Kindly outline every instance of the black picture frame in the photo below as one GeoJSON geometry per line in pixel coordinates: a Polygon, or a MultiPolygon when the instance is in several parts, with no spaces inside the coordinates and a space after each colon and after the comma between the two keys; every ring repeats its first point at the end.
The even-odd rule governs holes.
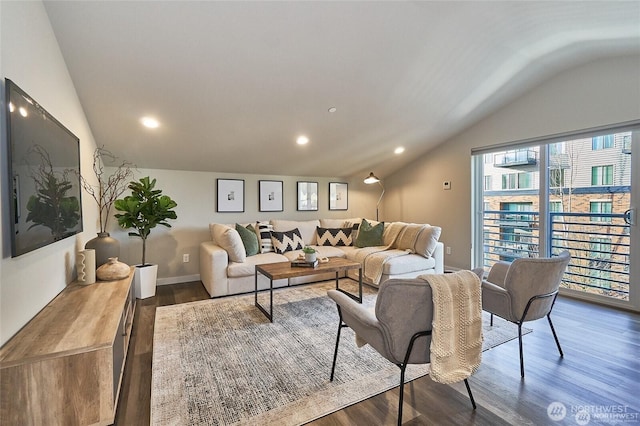
{"type": "Polygon", "coordinates": [[[223,213],[240,213],[245,211],[244,200],[244,187],[245,181],[242,179],[222,179],[218,178],[216,181],[216,212],[223,213]]]}
{"type": "Polygon", "coordinates": [[[297,181],[297,211],[318,211],[318,182],[302,181],[297,181]]]}
{"type": "Polygon", "coordinates": [[[279,212],[284,210],[283,193],[283,181],[269,180],[259,180],[259,212],[279,212]]]}
{"type": "Polygon", "coordinates": [[[348,184],[343,182],[329,182],[329,210],[348,210],[348,184]]]}

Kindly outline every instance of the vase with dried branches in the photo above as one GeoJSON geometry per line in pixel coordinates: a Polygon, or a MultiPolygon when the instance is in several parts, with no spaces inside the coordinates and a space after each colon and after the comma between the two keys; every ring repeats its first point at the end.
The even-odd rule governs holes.
{"type": "Polygon", "coordinates": [[[97,179],[97,184],[93,183],[84,177],[80,176],[81,187],[94,199],[98,207],[99,215],[99,232],[97,237],[87,242],[84,248],[96,250],[96,267],[106,263],[110,258],[119,256],[119,242],[107,232],[111,208],[120,195],[127,189],[128,183],[133,176],[133,171],[137,166],[127,161],[121,161],[111,152],[103,147],[97,147],[93,156],[93,171],[97,179]]]}

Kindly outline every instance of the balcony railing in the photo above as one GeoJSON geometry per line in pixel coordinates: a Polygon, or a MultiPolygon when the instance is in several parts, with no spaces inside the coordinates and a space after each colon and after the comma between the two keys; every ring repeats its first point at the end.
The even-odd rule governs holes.
{"type": "Polygon", "coordinates": [[[494,159],[494,167],[501,167],[505,168],[512,167],[527,165],[533,165],[537,164],[537,153],[535,150],[527,149],[512,151],[508,151],[503,153],[495,154],[494,159]]]}
{"type": "MultiPolygon", "coordinates": [[[[572,258],[563,280],[562,287],[627,300],[629,296],[629,263],[630,241],[629,227],[624,221],[624,214],[562,213],[550,213],[550,227],[547,237],[553,255],[563,250],[569,250],[572,258]]],[[[509,261],[523,257],[539,257],[539,251],[538,212],[484,211],[484,266],[487,271],[495,262],[503,260],[509,261]]]]}

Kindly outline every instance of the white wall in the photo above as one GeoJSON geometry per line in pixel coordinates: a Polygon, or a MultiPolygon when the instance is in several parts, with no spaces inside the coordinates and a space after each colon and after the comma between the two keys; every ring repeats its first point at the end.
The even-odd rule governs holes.
{"type": "Polygon", "coordinates": [[[640,55],[599,59],[563,72],[544,82],[510,104],[444,143],[385,180],[387,192],[383,201],[383,216],[385,220],[399,220],[431,223],[443,227],[441,240],[452,249],[452,254],[445,257],[445,265],[467,269],[471,264],[471,148],[485,146],[640,119],[640,55]],[[441,188],[444,180],[452,181],[451,190],[446,191],[441,188]]]}
{"type": "MultiPolygon", "coordinates": [[[[349,184],[349,211],[329,211],[328,206],[328,190],[329,182],[345,182],[342,178],[251,175],[243,175],[151,169],[139,169],[135,179],[146,176],[157,179],[156,187],[176,201],[177,220],[170,221],[172,228],[158,227],[153,230],[147,242],[147,262],[159,264],[158,283],[165,284],[199,279],[199,246],[201,242],[210,240],[208,223],[245,223],[276,218],[295,220],[308,220],[320,218],[346,218],[368,213],[360,207],[367,204],[362,202],[362,196],[355,185],[349,184]],[[228,179],[245,179],[245,213],[216,213],[216,182],[217,178],[228,179]],[[259,212],[258,193],[258,180],[278,180],[283,182],[284,212],[259,212]],[[317,211],[297,211],[297,181],[307,181],[318,182],[318,190],[319,202],[317,211]],[[190,254],[190,263],[182,263],[183,254],[190,254]]],[[[114,218],[109,225],[109,233],[121,242],[121,251],[120,260],[128,264],[136,264],[141,262],[141,240],[136,237],[129,237],[126,231],[118,228],[114,218]]],[[[367,217],[375,217],[375,206],[369,213],[367,217]]]]}
{"type": "Polygon", "coordinates": [[[80,139],[81,161],[81,172],[86,175],[91,172],[92,154],[96,146],[45,11],[42,2],[9,2],[1,1],[0,6],[0,74],[2,78],[2,115],[0,184],[2,211],[2,225],[0,229],[2,245],[2,258],[0,262],[0,345],[4,343],[63,289],[75,276],[75,252],[96,234],[97,210],[84,193],[82,198],[84,232],[16,258],[11,258],[10,240],[6,237],[10,234],[6,143],[4,92],[4,78],[9,78],[24,90],[80,139]]]}

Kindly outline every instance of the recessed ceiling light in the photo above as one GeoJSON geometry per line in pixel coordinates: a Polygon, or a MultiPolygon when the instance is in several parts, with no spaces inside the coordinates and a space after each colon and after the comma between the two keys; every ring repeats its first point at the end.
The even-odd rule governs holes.
{"type": "Polygon", "coordinates": [[[399,147],[397,147],[394,151],[395,154],[400,154],[404,152],[405,150],[405,148],[401,146],[399,147]]]}
{"type": "Polygon", "coordinates": [[[20,115],[24,116],[22,117],[27,117],[28,115],[28,114],[27,110],[23,107],[19,107],[19,111],[20,115]]]}
{"type": "Polygon", "coordinates": [[[15,110],[15,105],[14,107],[13,103],[10,102],[9,104],[9,108],[10,112],[14,112],[15,110]]]}
{"type": "Polygon", "coordinates": [[[150,128],[155,128],[159,127],[159,122],[155,118],[149,117],[143,117],[141,120],[142,123],[145,127],[150,128]]]}
{"type": "Polygon", "coordinates": [[[298,137],[296,142],[300,145],[304,145],[308,143],[309,142],[309,138],[303,135],[298,137]]]}
{"type": "Polygon", "coordinates": [[[328,112],[333,113],[337,111],[337,108],[335,107],[330,107],[328,110],[328,112]]]}

